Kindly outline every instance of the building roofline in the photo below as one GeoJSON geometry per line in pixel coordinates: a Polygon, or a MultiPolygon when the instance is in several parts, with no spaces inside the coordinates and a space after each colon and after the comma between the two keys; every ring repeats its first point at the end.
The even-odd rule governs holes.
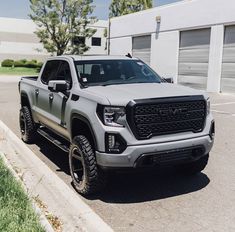
{"type": "Polygon", "coordinates": [[[155,10],[162,9],[172,7],[184,4],[190,3],[194,1],[198,1],[196,0],[180,0],[177,2],[175,2],[159,6],[158,6],[148,9],[137,12],[132,13],[124,15],[111,18],[110,19],[111,21],[121,19],[119,18],[125,17],[142,14],[144,14],[148,12],[157,11],[155,10]]]}

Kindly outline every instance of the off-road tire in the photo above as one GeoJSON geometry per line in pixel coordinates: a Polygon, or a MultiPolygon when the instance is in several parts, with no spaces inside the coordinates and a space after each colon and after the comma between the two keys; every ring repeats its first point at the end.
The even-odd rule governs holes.
{"type": "Polygon", "coordinates": [[[179,169],[182,174],[189,175],[194,175],[202,171],[203,170],[204,170],[208,163],[209,158],[209,154],[206,155],[202,157],[198,160],[191,163],[184,164],[179,167],[179,169]]]}
{"type": "Polygon", "coordinates": [[[77,135],[79,136],[74,137],[72,144],[70,148],[69,157],[69,161],[70,171],[74,187],[76,191],[85,196],[101,191],[105,186],[106,184],[106,177],[105,173],[101,170],[99,168],[97,165],[95,154],[90,142],[89,141],[86,137],[82,135],[77,135]],[[73,155],[75,150],[79,153],[83,167],[83,175],[79,182],[74,175],[76,175],[74,172],[73,155]]]}
{"type": "Polygon", "coordinates": [[[19,120],[21,133],[21,137],[24,142],[28,144],[33,143],[35,139],[37,133],[36,132],[37,128],[33,120],[30,109],[29,110],[28,106],[23,106],[20,110],[19,120]],[[21,121],[22,119],[23,121],[23,122],[21,121]]]}

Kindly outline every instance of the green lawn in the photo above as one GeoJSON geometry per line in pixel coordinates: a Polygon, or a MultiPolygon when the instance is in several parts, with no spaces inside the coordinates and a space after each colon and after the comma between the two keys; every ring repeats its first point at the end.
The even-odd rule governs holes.
{"type": "Polygon", "coordinates": [[[0,231],[9,232],[33,232],[31,231],[38,232],[43,232],[45,231],[40,224],[38,217],[35,213],[33,209],[30,201],[28,197],[25,193],[20,183],[16,181],[10,171],[5,167],[3,162],[0,157],[0,231]]]}
{"type": "Polygon", "coordinates": [[[31,68],[19,67],[15,68],[7,67],[0,67],[0,75],[20,75],[18,76],[27,75],[38,75],[37,69],[31,68]]]}

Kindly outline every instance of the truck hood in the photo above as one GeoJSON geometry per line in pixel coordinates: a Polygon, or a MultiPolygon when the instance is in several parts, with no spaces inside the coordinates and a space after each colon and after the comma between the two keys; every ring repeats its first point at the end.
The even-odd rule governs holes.
{"type": "Polygon", "coordinates": [[[85,90],[89,92],[93,95],[97,95],[100,97],[105,98],[109,101],[111,105],[126,106],[131,100],[144,99],[154,98],[175,97],[182,96],[203,95],[206,99],[205,92],[199,90],[195,90],[191,88],[174,84],[162,83],[143,83],[139,84],[126,84],[118,85],[100,86],[96,86],[90,87],[85,90]]]}

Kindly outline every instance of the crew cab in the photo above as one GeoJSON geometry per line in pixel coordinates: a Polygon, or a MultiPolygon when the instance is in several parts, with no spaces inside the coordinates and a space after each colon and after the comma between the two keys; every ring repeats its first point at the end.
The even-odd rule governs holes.
{"type": "Polygon", "coordinates": [[[174,84],[168,83],[140,59],[123,56],[59,56],[49,58],[45,63],[38,77],[22,77],[19,86],[21,105],[19,117],[22,140],[27,143],[31,143],[40,138],[39,134],[44,137],[69,154],[69,161],[71,176],[76,190],[84,196],[99,191],[104,187],[106,182],[107,170],[132,169],[144,168],[144,170],[168,166],[175,166],[186,174],[194,174],[203,170],[207,164],[210,151],[213,145],[215,130],[215,125],[210,109],[210,101],[208,95],[201,91],[174,84]]]}

